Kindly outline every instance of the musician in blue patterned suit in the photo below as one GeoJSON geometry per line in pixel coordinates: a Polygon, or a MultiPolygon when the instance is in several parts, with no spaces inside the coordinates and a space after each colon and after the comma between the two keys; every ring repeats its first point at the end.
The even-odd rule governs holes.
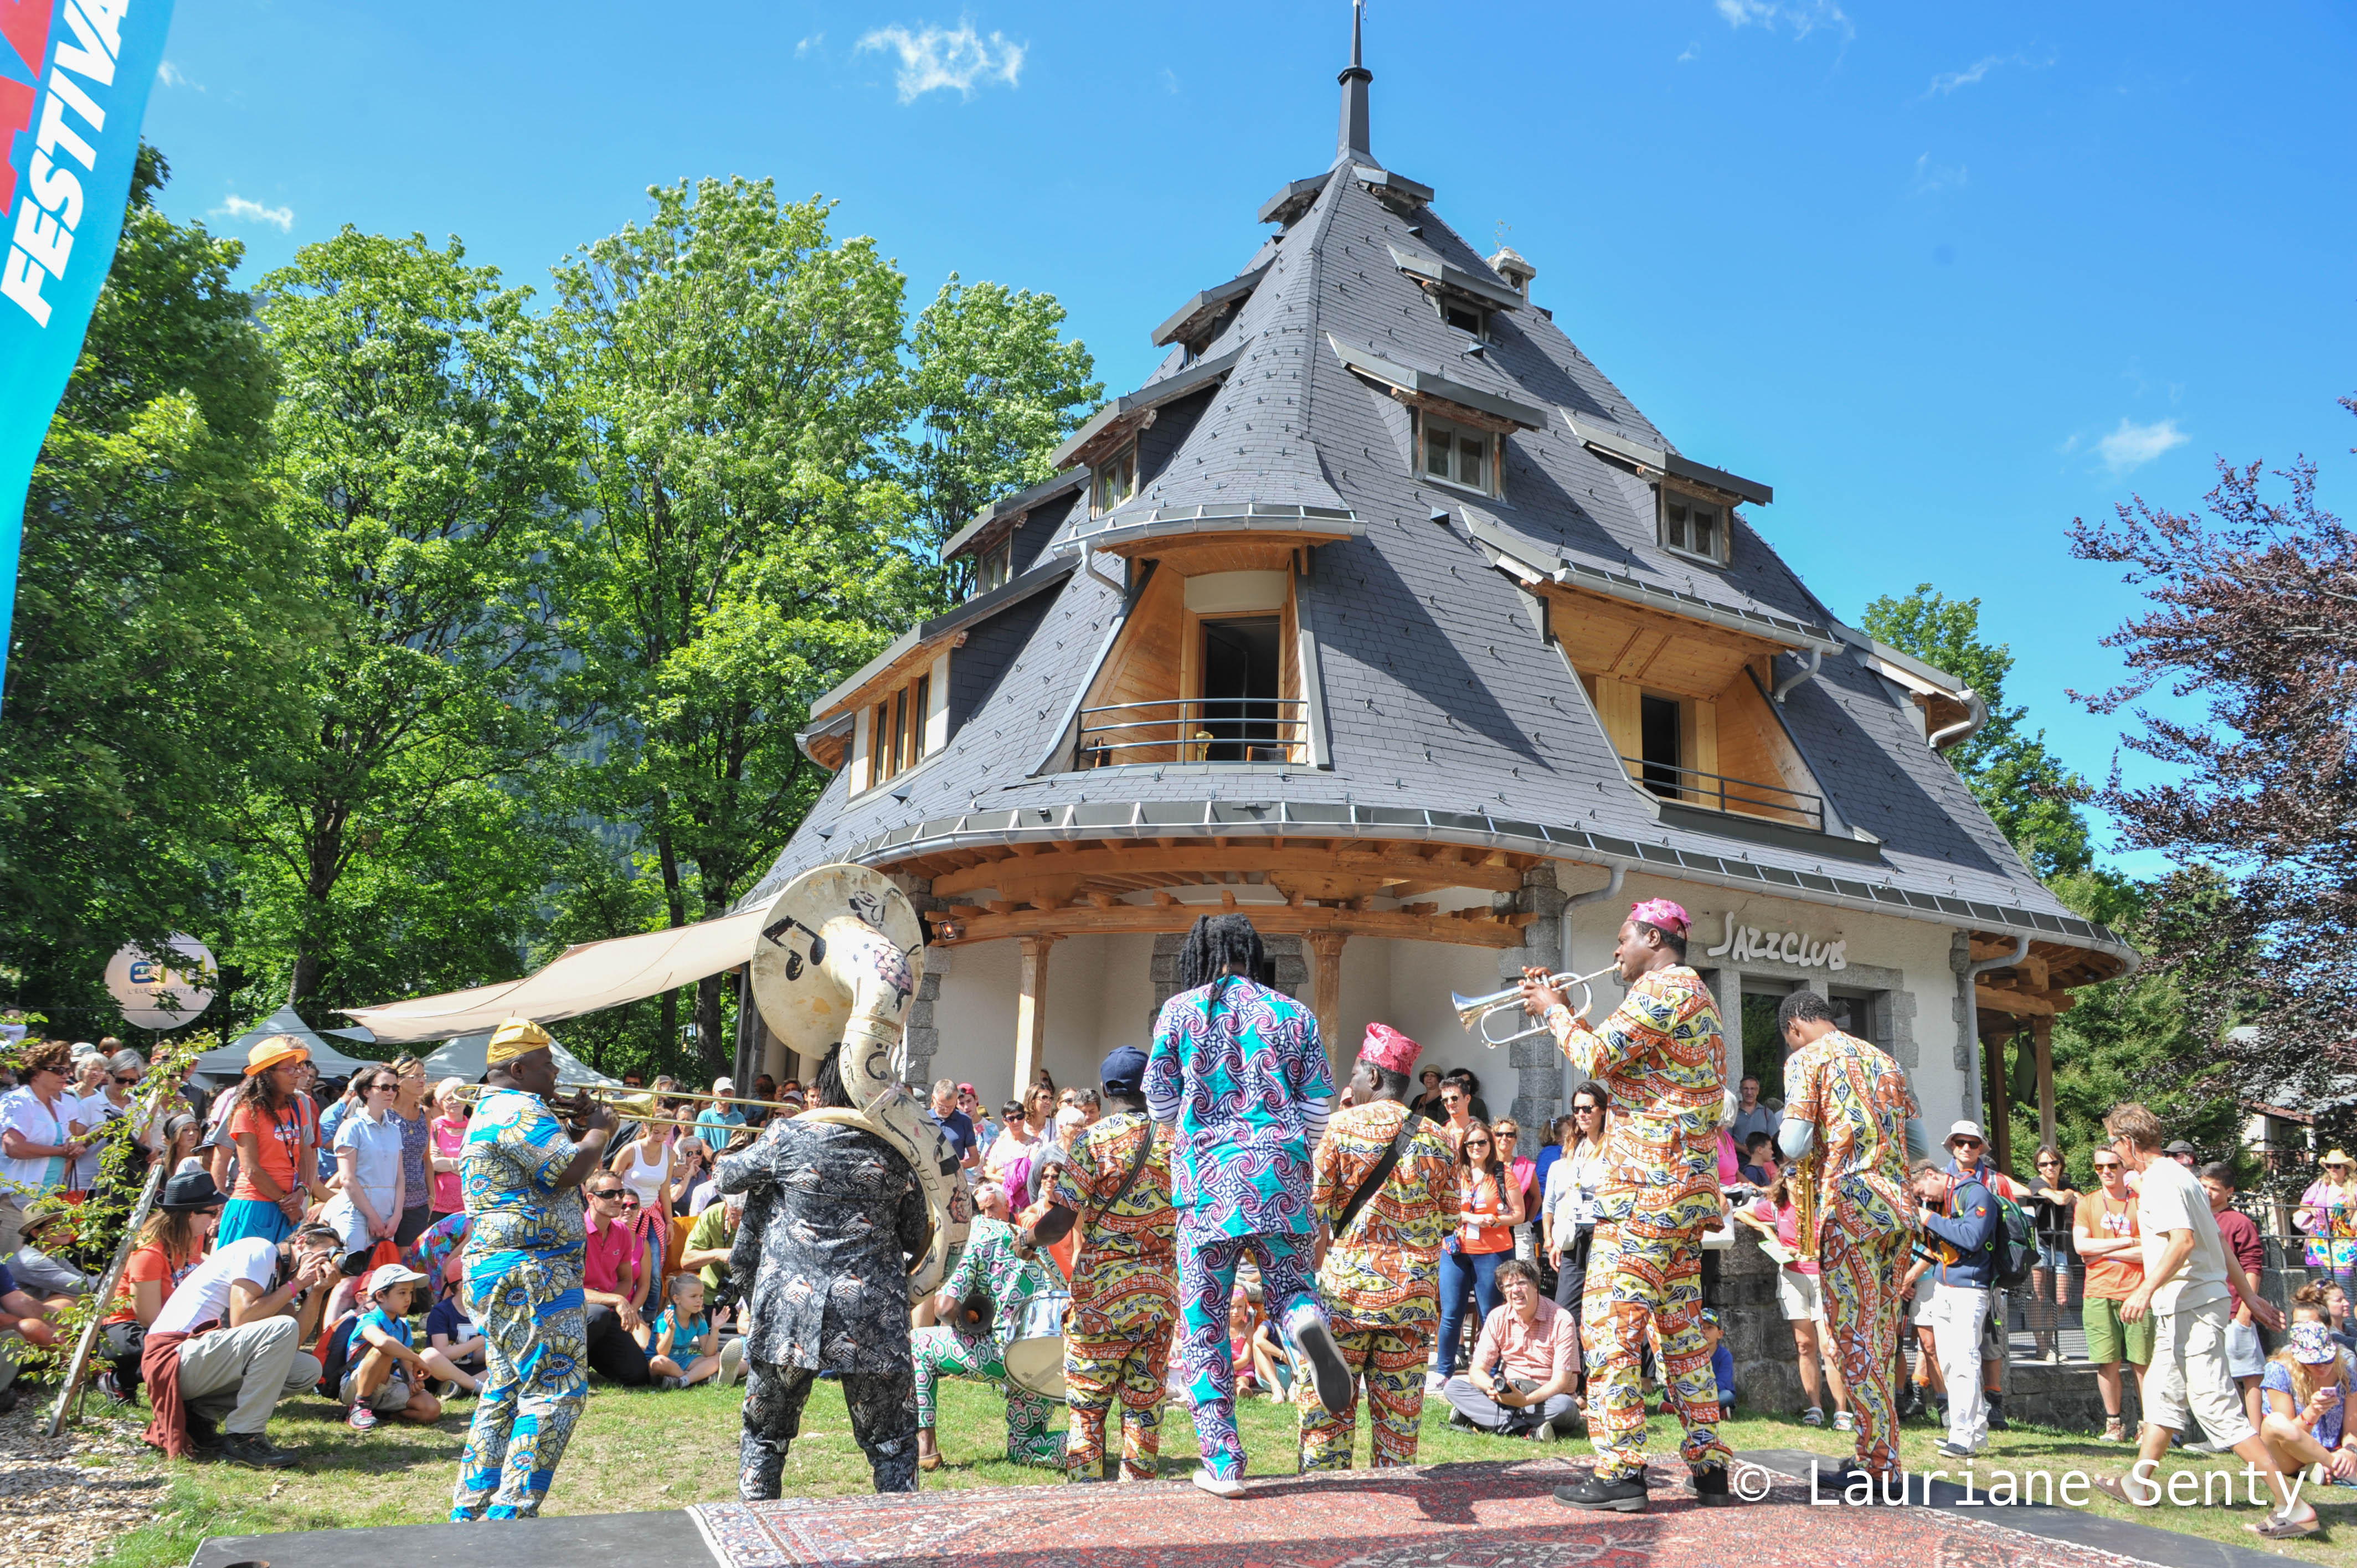
{"type": "MultiPolygon", "coordinates": [[[[854,1437],[867,1455],[877,1493],[916,1490],[918,1418],[906,1283],[909,1257],[924,1251],[930,1223],[922,1191],[909,1165],[883,1139],[858,1128],[800,1118],[778,1118],[752,1146],[716,1162],[716,1184],[722,1194],[746,1194],[745,1210],[730,1256],[731,1277],[751,1284],[748,1295],[748,1387],[740,1446],[740,1495],[748,1501],[778,1498],[783,1465],[814,1378],[823,1370],[837,1374],[847,1402],[854,1437]]],[[[828,1051],[812,1082],[818,1107],[849,1109],[838,1049],[828,1051]]]]}
{"type": "Polygon", "coordinates": [[[1309,1361],[1320,1402],[1332,1412],[1350,1408],[1352,1383],[1310,1282],[1313,1217],[1311,1154],[1324,1130],[1335,1089],[1315,1016],[1294,999],[1257,982],[1264,958],[1260,939],[1245,916],[1233,914],[1199,918],[1179,955],[1179,992],[1159,1013],[1142,1087],[1155,1122],[1175,1123],[1173,1160],[1183,1333],[1179,1359],[1189,1386],[1203,1463],[1193,1482],[1216,1497],[1242,1497],[1245,1455],[1234,1424],[1229,1305],[1238,1261],[1249,1254],[1261,1271],[1268,1317],[1309,1361]]]}

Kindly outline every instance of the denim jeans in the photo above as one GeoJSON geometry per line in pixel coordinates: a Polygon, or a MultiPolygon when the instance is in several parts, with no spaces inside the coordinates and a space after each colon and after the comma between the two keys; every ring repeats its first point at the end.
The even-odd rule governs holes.
{"type": "Polygon", "coordinates": [[[1502,1294],[1496,1283],[1496,1270],[1511,1252],[1467,1253],[1444,1248],[1439,1258],[1439,1291],[1440,1313],[1437,1369],[1445,1378],[1455,1371],[1457,1348],[1469,1297],[1476,1300],[1481,1320],[1502,1303],[1502,1294]]]}

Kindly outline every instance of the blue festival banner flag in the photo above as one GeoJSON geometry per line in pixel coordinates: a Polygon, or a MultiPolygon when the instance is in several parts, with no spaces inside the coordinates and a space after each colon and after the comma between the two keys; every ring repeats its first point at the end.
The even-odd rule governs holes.
{"type": "Polygon", "coordinates": [[[5,679],[28,485],[42,443],[75,364],[118,242],[148,94],[158,71],[170,18],[170,0],[0,0],[0,683],[5,679]]]}

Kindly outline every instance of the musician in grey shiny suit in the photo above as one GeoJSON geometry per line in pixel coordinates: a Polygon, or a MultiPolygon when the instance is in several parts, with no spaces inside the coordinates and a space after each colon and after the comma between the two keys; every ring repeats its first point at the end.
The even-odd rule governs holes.
{"type": "MultiPolygon", "coordinates": [[[[877,1493],[916,1490],[917,1410],[905,1282],[909,1260],[926,1245],[928,1219],[922,1192],[909,1165],[881,1138],[855,1127],[779,1117],[750,1148],[720,1157],[715,1173],[720,1193],[746,1195],[744,1216],[731,1250],[730,1272],[747,1289],[748,1382],[740,1451],[740,1495],[748,1501],[778,1498],[782,1467],[815,1376],[823,1370],[836,1374],[848,1405],[853,1436],[867,1455],[877,1493]]],[[[837,1051],[829,1051],[812,1081],[816,1106],[848,1108],[837,1051]]]]}

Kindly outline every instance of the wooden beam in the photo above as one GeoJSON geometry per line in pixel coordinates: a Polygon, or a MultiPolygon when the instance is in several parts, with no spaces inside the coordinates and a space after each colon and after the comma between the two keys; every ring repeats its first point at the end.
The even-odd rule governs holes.
{"type": "Polygon", "coordinates": [[[2041,1144],[2059,1148],[2059,1131],[2056,1108],[2051,1043],[2052,1017],[2040,1015],[2031,1019],[2035,1055],[2035,1069],[2041,1144]]]}
{"type": "Polygon", "coordinates": [[[1058,937],[1051,934],[1033,934],[1021,937],[1013,1098],[1022,1098],[1040,1062],[1044,1046],[1045,1009],[1049,952],[1058,937]]]}
{"type": "MultiPolygon", "coordinates": [[[[1319,931],[1503,950],[1523,944],[1521,929],[1536,917],[1525,912],[1498,919],[1483,909],[1453,915],[1364,910],[1306,904],[1302,906],[1253,904],[1240,907],[1263,934],[1308,935],[1319,931]]],[[[1157,934],[1187,931],[1206,907],[1176,903],[1153,905],[1116,904],[1109,909],[1076,907],[1048,910],[1011,908],[972,917],[956,944],[1044,935],[1055,937],[1085,934],[1157,934]]]]}
{"type": "Polygon", "coordinates": [[[1297,843],[1279,848],[1267,842],[1244,842],[1220,848],[1197,844],[1165,848],[1150,843],[1073,850],[1055,856],[1052,870],[998,860],[949,872],[934,879],[933,895],[945,899],[989,886],[1008,892],[1002,880],[1040,875],[1194,877],[1229,872],[1345,875],[1430,886],[1451,886],[1492,892],[1519,891],[1523,865],[1534,858],[1495,851],[1480,865],[1466,865],[1454,845],[1427,854],[1418,846],[1388,843],[1333,851],[1297,843]]]}
{"type": "Polygon", "coordinates": [[[2072,1009],[2076,999],[2069,993],[2040,995],[1980,983],[1975,984],[1976,1003],[1980,1008],[2018,1016],[2050,1017],[2072,1009]]]}
{"type": "Polygon", "coordinates": [[[1339,931],[1310,931],[1307,939],[1312,956],[1311,975],[1312,1010],[1317,1017],[1338,1090],[1349,1080],[1350,1065],[1356,1055],[1342,1036],[1340,1013],[1341,954],[1348,934],[1339,931]]]}

